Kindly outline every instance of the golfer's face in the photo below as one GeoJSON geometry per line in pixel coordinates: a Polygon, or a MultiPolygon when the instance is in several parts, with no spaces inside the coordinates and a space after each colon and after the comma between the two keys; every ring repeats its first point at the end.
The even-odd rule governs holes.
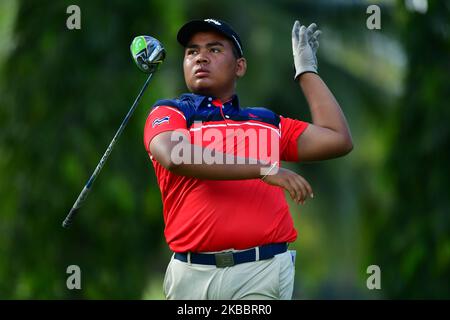
{"type": "Polygon", "coordinates": [[[200,32],[195,34],[190,40],[185,50],[184,63],[183,65],[186,84],[191,92],[207,95],[219,96],[224,93],[234,90],[235,83],[237,76],[237,60],[233,54],[231,42],[219,33],[212,32],[200,32]]]}

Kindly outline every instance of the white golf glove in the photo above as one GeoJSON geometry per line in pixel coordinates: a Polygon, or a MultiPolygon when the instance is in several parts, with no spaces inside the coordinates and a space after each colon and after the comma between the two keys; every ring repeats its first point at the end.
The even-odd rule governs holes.
{"type": "Polygon", "coordinates": [[[292,31],[292,41],[293,53],[295,68],[295,74],[294,81],[303,73],[308,72],[312,72],[317,74],[317,62],[316,53],[319,46],[318,39],[321,33],[321,31],[317,29],[317,25],[313,23],[307,28],[299,23],[298,19],[294,24],[292,31]]]}

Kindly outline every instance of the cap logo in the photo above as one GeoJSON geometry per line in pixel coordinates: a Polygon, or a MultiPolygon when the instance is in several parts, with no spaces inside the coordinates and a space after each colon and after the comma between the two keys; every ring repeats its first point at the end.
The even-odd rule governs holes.
{"type": "Polygon", "coordinates": [[[221,23],[214,19],[204,19],[204,21],[209,23],[213,23],[220,26],[221,24],[221,23]]]}

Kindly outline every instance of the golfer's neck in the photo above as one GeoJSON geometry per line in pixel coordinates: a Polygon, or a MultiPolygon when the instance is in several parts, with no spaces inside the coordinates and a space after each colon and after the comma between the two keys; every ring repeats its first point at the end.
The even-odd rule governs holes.
{"type": "Polygon", "coordinates": [[[217,93],[212,95],[217,98],[223,103],[225,103],[231,100],[233,97],[235,93],[235,90],[230,90],[226,92],[217,93]]]}
{"type": "Polygon", "coordinates": [[[233,89],[227,90],[220,92],[206,91],[206,90],[203,92],[194,92],[192,93],[200,94],[206,96],[212,96],[219,99],[222,103],[224,103],[230,101],[233,97],[235,93],[234,87],[233,89]]]}

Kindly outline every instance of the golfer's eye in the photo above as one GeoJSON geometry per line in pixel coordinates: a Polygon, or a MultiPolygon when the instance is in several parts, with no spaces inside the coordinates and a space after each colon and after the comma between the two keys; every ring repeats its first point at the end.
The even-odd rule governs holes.
{"type": "Polygon", "coordinates": [[[216,53],[220,53],[221,52],[220,48],[216,47],[212,47],[210,50],[211,52],[216,53]]]}
{"type": "Polygon", "coordinates": [[[198,49],[188,49],[186,53],[188,55],[193,55],[198,53],[198,49]]]}

